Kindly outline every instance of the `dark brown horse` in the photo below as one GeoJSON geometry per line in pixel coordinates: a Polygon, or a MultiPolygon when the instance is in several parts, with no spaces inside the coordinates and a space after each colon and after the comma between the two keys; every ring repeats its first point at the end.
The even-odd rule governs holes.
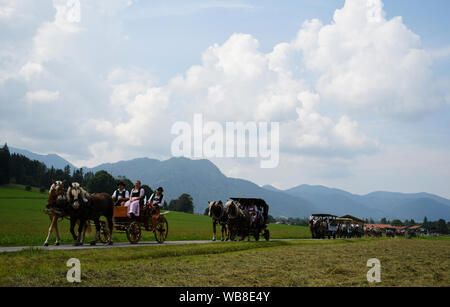
{"type": "Polygon", "coordinates": [[[314,239],[324,239],[328,229],[328,224],[325,220],[319,219],[312,219],[314,220],[310,220],[310,228],[313,240],[314,239]]]}
{"type": "Polygon", "coordinates": [[[228,223],[230,235],[230,239],[235,240],[236,235],[239,235],[242,242],[247,236],[250,242],[250,232],[252,220],[250,214],[246,210],[242,210],[239,206],[239,203],[236,201],[229,201],[226,203],[226,207],[228,218],[228,223]]]}
{"type": "Polygon", "coordinates": [[[80,225],[78,229],[78,235],[76,245],[82,245],[84,241],[84,227],[80,226],[91,220],[95,222],[96,232],[94,240],[89,244],[95,245],[99,239],[101,225],[100,224],[100,217],[102,216],[106,217],[109,230],[109,245],[113,244],[112,236],[113,226],[112,220],[114,203],[112,197],[106,193],[100,193],[91,195],[84,190],[78,183],[73,183],[67,192],[67,200],[70,206],[71,230],[72,233],[75,226],[75,221],[80,220],[80,225]]]}
{"type": "Polygon", "coordinates": [[[221,241],[225,241],[224,240],[228,241],[229,239],[229,232],[227,222],[228,224],[228,218],[227,211],[223,204],[221,200],[217,201],[211,202],[209,202],[209,207],[208,216],[212,218],[213,228],[213,236],[212,240],[216,242],[216,226],[218,223],[221,227],[221,241]]]}

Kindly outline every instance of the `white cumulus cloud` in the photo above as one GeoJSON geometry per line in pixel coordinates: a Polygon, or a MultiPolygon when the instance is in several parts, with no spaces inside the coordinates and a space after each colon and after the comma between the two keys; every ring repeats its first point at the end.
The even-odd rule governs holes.
{"type": "Polygon", "coordinates": [[[54,102],[58,100],[60,95],[58,91],[52,92],[54,91],[43,90],[39,90],[37,91],[27,92],[25,96],[25,100],[31,103],[49,103],[54,102]]]}
{"type": "Polygon", "coordinates": [[[304,23],[294,43],[294,48],[302,52],[305,67],[319,75],[316,85],[318,91],[324,99],[338,102],[342,108],[391,116],[408,118],[425,114],[442,106],[446,102],[436,86],[432,70],[432,56],[422,48],[420,37],[407,28],[400,17],[386,19],[382,0],[346,0],[344,7],[336,11],[332,23],[323,25],[319,20],[312,20],[304,23]]]}

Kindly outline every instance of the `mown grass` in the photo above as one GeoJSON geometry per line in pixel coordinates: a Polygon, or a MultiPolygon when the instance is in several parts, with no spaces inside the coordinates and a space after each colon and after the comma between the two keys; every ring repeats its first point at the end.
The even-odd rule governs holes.
{"type": "Polygon", "coordinates": [[[56,251],[28,250],[17,253],[0,255],[0,286],[201,286],[245,286],[249,287],[264,286],[286,287],[311,286],[450,286],[450,243],[446,241],[409,240],[408,239],[376,239],[321,241],[232,242],[200,245],[200,244],[176,246],[153,246],[99,250],[71,251],[56,251]],[[66,282],[67,260],[74,257],[81,260],[82,282],[76,285],[66,282]],[[381,284],[368,284],[366,274],[369,269],[366,265],[369,258],[378,258],[381,262],[381,284]]]}
{"type": "MultiPolygon", "coordinates": [[[[31,246],[42,245],[47,235],[49,224],[49,218],[43,211],[46,204],[46,193],[41,193],[34,191],[29,192],[24,190],[23,186],[16,185],[0,186],[0,246],[31,246]]],[[[175,241],[182,240],[208,240],[212,238],[212,226],[211,219],[206,216],[172,212],[165,216],[169,223],[169,234],[167,240],[175,241]]],[[[269,226],[272,238],[310,238],[310,233],[308,227],[280,225],[273,224],[269,226]]],[[[65,220],[59,223],[62,244],[69,244],[74,242],[69,232],[69,222],[65,220]]],[[[126,234],[116,232],[114,235],[114,242],[127,242],[126,234]]],[[[154,241],[153,233],[144,231],[141,241],[154,241]]],[[[92,240],[94,233],[86,237],[87,241],[92,240]]],[[[51,240],[55,240],[54,232],[51,240]]]]}

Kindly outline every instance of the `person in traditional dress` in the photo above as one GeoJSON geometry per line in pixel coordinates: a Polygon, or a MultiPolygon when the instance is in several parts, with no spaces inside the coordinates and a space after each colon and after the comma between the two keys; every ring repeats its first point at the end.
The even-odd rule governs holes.
{"type": "Polygon", "coordinates": [[[149,209],[152,213],[152,231],[155,231],[157,223],[157,221],[160,215],[160,210],[164,203],[164,198],[163,191],[164,191],[162,187],[159,187],[156,191],[156,192],[151,195],[147,203],[147,205],[149,209]]]}
{"type": "Polygon", "coordinates": [[[129,192],[125,189],[125,185],[123,182],[119,182],[118,185],[118,189],[114,191],[112,197],[114,201],[114,205],[117,206],[122,206],[126,203],[125,202],[129,200],[129,196],[130,196],[129,192]]]}
{"type": "Polygon", "coordinates": [[[141,186],[141,181],[137,180],[133,189],[131,190],[130,195],[130,199],[125,203],[125,207],[129,208],[128,209],[128,216],[133,219],[141,214],[140,213],[140,208],[141,202],[143,205],[145,195],[145,191],[141,186]]]}

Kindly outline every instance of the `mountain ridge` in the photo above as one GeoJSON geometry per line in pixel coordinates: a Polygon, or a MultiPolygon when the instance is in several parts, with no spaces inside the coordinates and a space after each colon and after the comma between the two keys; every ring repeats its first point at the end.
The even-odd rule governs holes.
{"type": "MultiPolygon", "coordinates": [[[[194,198],[195,213],[202,213],[207,206],[209,201],[222,199],[226,200],[232,197],[252,197],[265,199],[271,207],[270,214],[276,216],[299,217],[306,217],[313,213],[326,212],[338,215],[350,214],[363,218],[370,218],[379,219],[383,217],[390,219],[397,218],[401,219],[410,218],[420,221],[426,216],[430,220],[442,218],[450,221],[450,200],[443,197],[425,192],[415,193],[408,193],[377,191],[362,195],[355,194],[342,190],[319,185],[312,185],[304,184],[285,190],[278,189],[270,185],[260,186],[248,180],[228,177],[222,173],[216,165],[207,159],[192,160],[187,158],[171,158],[163,161],[144,157],[130,160],[125,160],[112,163],[104,163],[91,168],[83,167],[85,171],[96,172],[100,170],[108,171],[115,177],[124,176],[132,180],[140,179],[144,183],[154,188],[158,186],[164,186],[167,200],[174,199],[183,193],[189,193],[194,198]]],[[[34,154],[30,151],[13,148],[12,152],[16,152],[46,164],[54,161],[58,161],[66,165],[76,168],[71,163],[55,154],[47,155],[34,154]]]]}

